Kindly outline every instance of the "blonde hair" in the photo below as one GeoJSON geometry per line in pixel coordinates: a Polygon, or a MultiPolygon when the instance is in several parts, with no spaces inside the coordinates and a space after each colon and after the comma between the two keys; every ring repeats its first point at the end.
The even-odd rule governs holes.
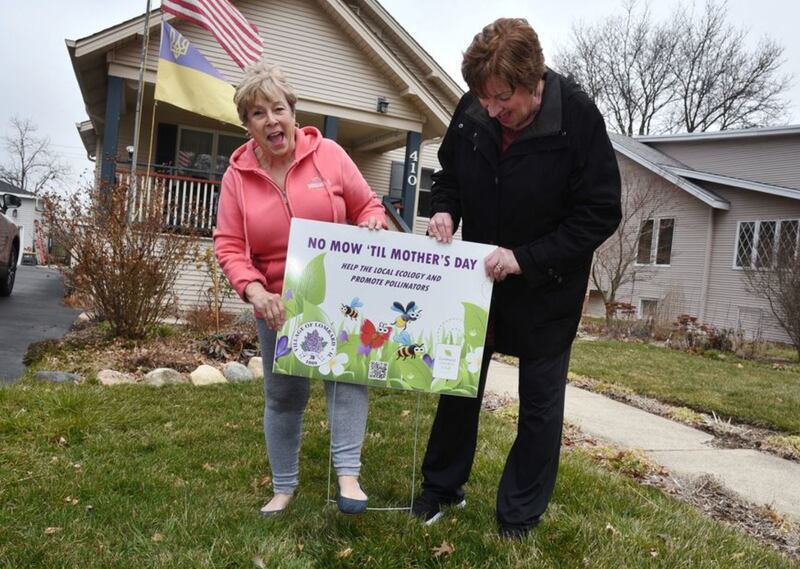
{"type": "Polygon", "coordinates": [[[282,71],[278,66],[261,61],[246,68],[242,80],[237,87],[234,97],[234,102],[237,107],[237,111],[242,124],[246,124],[248,111],[255,104],[256,98],[260,95],[270,102],[285,98],[294,115],[297,97],[291,86],[282,71]]]}
{"type": "Polygon", "coordinates": [[[496,76],[503,80],[513,89],[521,85],[533,92],[545,71],[544,58],[537,34],[526,20],[521,18],[501,18],[484,27],[481,32],[475,35],[472,42],[464,54],[461,70],[465,81],[473,93],[481,96],[486,83],[491,76],[496,76]]]}

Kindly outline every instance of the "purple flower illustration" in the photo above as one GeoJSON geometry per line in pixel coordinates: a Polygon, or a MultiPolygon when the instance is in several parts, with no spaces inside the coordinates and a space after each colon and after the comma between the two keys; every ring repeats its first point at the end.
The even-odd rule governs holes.
{"type": "Polygon", "coordinates": [[[360,345],[357,351],[360,355],[367,356],[371,353],[372,349],[372,347],[371,346],[362,344],[363,345],[360,345]]]}
{"type": "Polygon", "coordinates": [[[287,355],[291,352],[291,348],[289,347],[288,336],[284,336],[280,337],[277,343],[275,353],[275,360],[287,355]]]}
{"type": "Polygon", "coordinates": [[[312,330],[305,338],[302,343],[301,346],[304,351],[317,354],[321,353],[328,343],[322,337],[317,330],[312,330]]]}
{"type": "Polygon", "coordinates": [[[293,297],[293,293],[291,289],[287,289],[284,296],[287,300],[291,300],[293,297]]]}
{"type": "Polygon", "coordinates": [[[348,341],[349,339],[349,335],[347,331],[343,329],[340,333],[338,339],[340,342],[344,343],[348,341]]]}
{"type": "Polygon", "coordinates": [[[430,357],[430,355],[426,353],[427,354],[424,354],[422,359],[427,366],[432,369],[434,364],[434,359],[430,357]]]}

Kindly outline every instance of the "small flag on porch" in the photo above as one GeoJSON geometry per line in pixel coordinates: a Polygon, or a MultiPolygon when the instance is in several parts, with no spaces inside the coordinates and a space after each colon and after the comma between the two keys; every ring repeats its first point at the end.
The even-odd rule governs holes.
{"type": "Polygon", "coordinates": [[[211,33],[239,67],[243,69],[247,66],[260,60],[263,52],[263,41],[259,35],[257,28],[253,25],[227,0],[162,0],[161,6],[162,10],[202,27],[211,33]]]}
{"type": "Polygon", "coordinates": [[[235,89],[206,59],[198,50],[171,25],[163,23],[155,92],[156,99],[198,114],[242,127],[233,100],[235,89]]]}

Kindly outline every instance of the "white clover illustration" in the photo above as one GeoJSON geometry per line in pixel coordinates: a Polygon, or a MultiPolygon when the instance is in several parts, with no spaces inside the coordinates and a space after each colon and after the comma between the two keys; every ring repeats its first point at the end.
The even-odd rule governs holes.
{"type": "Polygon", "coordinates": [[[471,374],[480,371],[483,355],[483,347],[479,347],[474,350],[468,353],[465,357],[467,364],[468,370],[471,374]]]}
{"type": "Polygon", "coordinates": [[[339,353],[318,367],[321,374],[326,375],[332,372],[335,377],[342,374],[344,370],[344,366],[349,360],[349,356],[345,353],[339,353]]]}

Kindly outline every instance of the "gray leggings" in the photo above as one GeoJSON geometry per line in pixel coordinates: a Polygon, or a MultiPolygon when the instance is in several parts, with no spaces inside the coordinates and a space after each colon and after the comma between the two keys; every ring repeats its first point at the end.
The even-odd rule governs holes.
{"type": "MultiPolygon", "coordinates": [[[[276,337],[276,332],[268,328],[263,320],[258,319],[257,324],[263,360],[265,404],[264,417],[264,428],[267,451],[273,477],[273,489],[275,493],[293,493],[299,482],[299,454],[302,431],[303,416],[309,397],[309,379],[300,377],[274,374],[272,370],[276,337]]],[[[368,408],[368,394],[366,386],[330,381],[325,381],[327,410],[331,432],[331,442],[333,462],[337,475],[360,475],[360,457],[365,431],[368,408]]]]}

